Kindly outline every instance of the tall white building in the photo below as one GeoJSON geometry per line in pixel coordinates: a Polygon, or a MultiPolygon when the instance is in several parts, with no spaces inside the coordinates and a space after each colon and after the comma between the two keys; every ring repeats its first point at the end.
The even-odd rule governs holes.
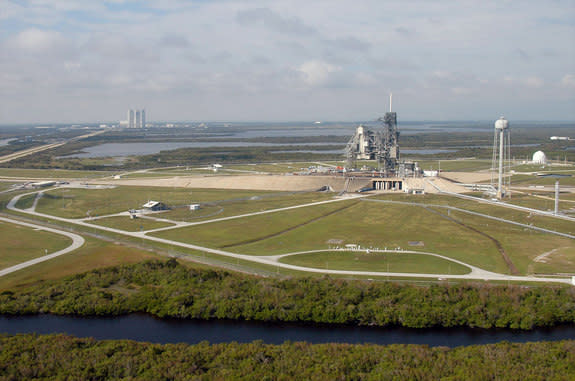
{"type": "Polygon", "coordinates": [[[141,128],[141,112],[140,110],[136,110],[135,113],[135,119],[134,128],[141,128]]]}
{"type": "Polygon", "coordinates": [[[130,109],[128,112],[128,116],[127,123],[128,128],[134,128],[134,110],[130,109]]]}
{"type": "Polygon", "coordinates": [[[134,110],[130,109],[128,113],[128,117],[127,124],[128,128],[144,128],[146,125],[145,111],[144,109],[140,110],[134,110]]]}

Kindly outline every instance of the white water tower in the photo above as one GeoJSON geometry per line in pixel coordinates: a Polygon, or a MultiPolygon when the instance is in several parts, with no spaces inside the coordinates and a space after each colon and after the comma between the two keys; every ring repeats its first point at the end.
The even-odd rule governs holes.
{"type": "Polygon", "coordinates": [[[509,122],[504,117],[500,117],[495,123],[495,129],[493,147],[493,152],[491,170],[492,170],[491,185],[495,187],[495,181],[494,179],[496,167],[498,175],[497,179],[496,196],[499,199],[510,195],[510,135],[509,122]]]}

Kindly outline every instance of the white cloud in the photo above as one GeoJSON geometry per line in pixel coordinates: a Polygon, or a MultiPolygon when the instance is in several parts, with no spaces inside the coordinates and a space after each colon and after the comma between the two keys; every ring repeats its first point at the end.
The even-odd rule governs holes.
{"type": "MultiPolygon", "coordinates": [[[[518,8],[516,3],[497,0],[449,2],[445,0],[411,2],[409,7],[401,0],[363,0],[350,5],[348,0],[275,0],[147,1],[117,0],[89,1],[67,0],[19,0],[0,5],[0,103],[3,107],[0,123],[20,119],[22,103],[31,105],[26,115],[48,117],[46,110],[65,108],[70,118],[83,117],[87,108],[103,118],[111,118],[125,106],[127,96],[140,97],[156,117],[175,119],[213,117],[217,119],[297,119],[310,110],[325,109],[324,102],[347,104],[345,108],[329,108],[332,113],[322,118],[362,117],[364,112],[380,108],[381,98],[392,89],[398,98],[398,110],[408,119],[428,119],[439,114],[461,119],[478,117],[495,104],[500,108],[514,107],[525,112],[524,119],[534,114],[528,101],[551,105],[568,104],[567,100],[575,98],[575,75],[571,74],[575,57],[573,23],[575,9],[561,2],[550,5],[530,0],[518,8]],[[86,105],[74,116],[65,103],[71,94],[86,105]],[[281,100],[283,106],[262,108],[259,104],[270,104],[272,99],[281,100]],[[304,102],[302,95],[311,90],[317,95],[304,102]],[[435,103],[439,97],[449,97],[449,102],[435,103]],[[175,104],[203,106],[175,108],[175,104]],[[473,98],[473,108],[464,105],[473,98]],[[18,91],[18,99],[10,95],[18,91]]],[[[567,119],[575,115],[566,105],[560,111],[554,105],[552,117],[567,119]]]]}
{"type": "Polygon", "coordinates": [[[543,87],[544,83],[544,81],[540,78],[536,77],[532,76],[534,77],[529,77],[524,79],[523,83],[528,87],[537,89],[543,87]]]}
{"type": "Polygon", "coordinates": [[[575,89],[575,75],[573,74],[566,74],[561,80],[561,85],[566,88],[573,89],[575,89]]]}
{"type": "Polygon", "coordinates": [[[308,85],[313,86],[323,85],[327,83],[331,74],[341,71],[341,67],[335,66],[325,62],[314,60],[306,62],[299,66],[298,71],[302,73],[304,82],[308,85]]]}
{"type": "Polygon", "coordinates": [[[14,47],[33,52],[42,52],[51,49],[58,44],[62,42],[62,38],[60,33],[48,30],[44,30],[33,28],[27,29],[19,33],[12,41],[14,47]]]}

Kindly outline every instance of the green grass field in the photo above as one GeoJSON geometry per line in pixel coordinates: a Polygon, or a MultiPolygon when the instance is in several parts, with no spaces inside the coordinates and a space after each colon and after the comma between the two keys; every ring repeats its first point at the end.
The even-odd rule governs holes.
{"type": "Polygon", "coordinates": [[[568,173],[571,171],[575,171],[575,165],[563,165],[559,166],[551,165],[529,164],[518,164],[520,165],[515,165],[511,168],[517,172],[528,172],[551,173],[564,173],[564,172],[568,173]]]}
{"type": "MultiPolygon", "coordinates": [[[[425,248],[417,249],[444,255],[491,271],[509,273],[510,269],[504,260],[502,252],[509,257],[514,266],[524,275],[530,270],[529,266],[537,255],[558,247],[564,247],[564,260],[556,263],[553,258],[546,266],[557,271],[575,271],[575,264],[569,264],[571,257],[571,248],[575,248],[573,240],[549,234],[536,232],[512,225],[458,212],[448,212],[441,208],[424,209],[423,207],[365,202],[356,202],[352,207],[337,211],[336,204],[308,208],[178,229],[157,233],[160,237],[178,241],[220,248],[240,253],[254,255],[268,255],[310,250],[328,249],[330,242],[338,241],[342,244],[354,243],[366,247],[392,248],[399,247],[409,250],[411,241],[422,241],[425,248]]],[[[494,211],[512,220],[524,212],[477,204],[476,209],[484,208],[486,213],[494,211]]],[[[417,199],[421,202],[470,204],[469,201],[428,195],[417,199]]],[[[569,222],[546,218],[566,229],[569,222]]],[[[405,197],[397,195],[396,200],[405,197]]]]}
{"type": "Polygon", "coordinates": [[[25,287],[51,280],[100,268],[138,262],[149,259],[157,259],[161,257],[151,252],[141,250],[98,240],[90,238],[87,238],[83,247],[70,253],[55,258],[49,261],[43,262],[19,271],[0,277],[0,290],[9,289],[13,289],[16,287],[25,287]]]}
{"type": "Polygon", "coordinates": [[[215,201],[251,197],[265,195],[272,192],[260,191],[213,190],[193,190],[181,188],[142,187],[123,186],[110,189],[75,189],[71,188],[59,189],[47,192],[39,201],[37,208],[38,212],[44,213],[67,218],[82,218],[87,216],[88,210],[92,216],[98,216],[122,212],[131,209],[137,209],[150,200],[162,201],[169,206],[186,205],[191,203],[215,201]]]}
{"type": "Polygon", "coordinates": [[[11,182],[0,182],[0,191],[4,191],[10,189],[15,185],[19,183],[11,182]]]}
{"type": "Polygon", "coordinates": [[[49,254],[65,248],[73,242],[67,237],[52,233],[43,231],[39,231],[32,228],[0,221],[0,269],[5,268],[45,255],[45,249],[49,254]]]}
{"type": "Polygon", "coordinates": [[[170,168],[166,169],[161,168],[159,169],[153,169],[143,172],[138,171],[124,174],[121,175],[121,178],[162,178],[178,176],[215,175],[227,175],[232,173],[220,173],[222,172],[214,173],[212,170],[195,168],[191,168],[187,170],[184,168],[178,169],[174,168],[170,168]]]}
{"type": "MultiPolygon", "coordinates": [[[[437,253],[494,271],[506,271],[505,264],[493,243],[481,236],[452,222],[439,217],[430,211],[417,207],[360,202],[353,207],[284,234],[236,247],[238,252],[250,254],[275,254],[328,248],[329,242],[340,241],[344,244],[358,244],[364,247],[393,248],[398,247],[409,249],[409,242],[422,241],[425,246],[417,249],[437,253]]],[[[282,218],[278,215],[277,220],[282,218]]]]}
{"type": "Polygon", "coordinates": [[[228,169],[237,170],[251,171],[273,173],[282,173],[299,172],[303,170],[307,170],[308,167],[313,166],[318,166],[318,163],[314,162],[282,162],[280,163],[254,164],[255,165],[228,165],[223,168],[224,170],[228,169]]]}
{"type": "Polygon", "coordinates": [[[522,186],[522,187],[530,185],[554,185],[558,179],[561,185],[568,185],[572,186],[575,185],[575,174],[570,177],[555,178],[551,177],[542,177],[534,175],[514,174],[511,179],[511,185],[514,186],[522,186]]]}
{"type": "Polygon", "coordinates": [[[419,167],[425,170],[436,170],[441,169],[441,171],[464,172],[472,172],[480,170],[489,169],[491,166],[491,161],[483,159],[461,159],[457,160],[417,160],[419,167]]]}
{"type": "Polygon", "coordinates": [[[112,175],[111,173],[102,171],[87,171],[69,170],[47,169],[30,169],[8,168],[0,168],[0,177],[33,178],[69,179],[98,178],[112,175]]]}
{"type": "MultiPolygon", "coordinates": [[[[547,195],[548,198],[544,198],[531,196],[527,194],[519,194],[515,191],[511,199],[505,201],[512,204],[545,211],[554,211],[554,195],[552,194],[547,195]]],[[[575,207],[575,203],[567,202],[562,202],[560,197],[559,207],[559,211],[575,207]]]]}
{"type": "Polygon", "coordinates": [[[414,197],[403,194],[387,194],[372,197],[375,199],[384,199],[398,201],[430,204],[447,205],[462,208],[468,210],[486,214],[488,215],[526,224],[532,224],[535,226],[570,234],[575,234],[575,227],[572,222],[545,216],[533,215],[528,212],[521,211],[485,203],[448,196],[428,194],[421,196],[414,197]]]}
{"type": "Polygon", "coordinates": [[[396,247],[409,248],[409,241],[423,241],[425,246],[424,250],[446,255],[493,271],[506,271],[506,266],[493,243],[483,237],[449,221],[439,218],[433,213],[421,208],[363,202],[348,202],[349,208],[337,211],[342,205],[338,203],[285,212],[180,229],[158,233],[161,237],[180,241],[200,244],[213,247],[227,248],[235,252],[256,255],[268,255],[310,250],[327,249],[331,240],[340,240],[342,244],[353,243],[366,247],[396,247]],[[338,212],[327,215],[330,210],[338,212]],[[249,230],[244,226],[250,226],[249,230]]]}
{"type": "Polygon", "coordinates": [[[15,206],[20,209],[27,209],[32,207],[35,199],[36,199],[36,194],[29,194],[31,195],[22,196],[17,202],[15,206]]]}
{"type": "MultiPolygon", "coordinates": [[[[357,201],[343,201],[315,206],[249,217],[227,221],[210,223],[197,226],[181,228],[157,233],[153,235],[182,242],[199,244],[211,247],[225,248],[231,251],[238,251],[237,246],[246,244],[252,241],[257,241],[285,233],[300,226],[319,220],[330,214],[357,203],[357,201]]],[[[276,252],[289,252],[295,243],[286,241],[276,248],[276,252]]],[[[250,254],[261,255],[268,255],[272,252],[263,251],[255,252],[251,251],[250,254]]]]}
{"type": "Polygon", "coordinates": [[[201,206],[201,209],[194,211],[190,211],[189,208],[178,208],[164,212],[159,217],[179,221],[186,221],[190,222],[232,216],[298,205],[331,199],[334,194],[313,192],[305,192],[307,193],[283,194],[258,196],[248,199],[234,200],[218,202],[210,202],[201,206]]]}
{"type": "Polygon", "coordinates": [[[479,218],[462,213],[452,212],[451,216],[471,227],[477,229],[490,236],[501,244],[503,248],[521,274],[525,274],[529,272],[533,259],[539,255],[557,248],[565,248],[565,254],[568,256],[567,261],[558,262],[552,256],[549,265],[549,269],[553,268],[554,272],[571,272],[575,273],[575,240],[544,233],[535,232],[531,230],[513,226],[495,221],[479,218]]]}
{"type": "Polygon", "coordinates": [[[368,254],[364,252],[338,251],[331,252],[309,253],[290,256],[282,258],[279,262],[295,265],[322,269],[339,270],[397,272],[419,273],[442,274],[466,274],[470,272],[469,268],[447,260],[428,255],[424,255],[401,253],[376,253],[372,252],[368,254]]]}
{"type": "MultiPolygon", "coordinates": [[[[108,227],[131,232],[140,231],[144,231],[163,227],[172,226],[173,224],[142,218],[131,219],[129,216],[111,216],[113,217],[101,218],[89,221],[88,222],[96,225],[108,227]]],[[[160,214],[156,216],[161,217],[160,214]]]]}

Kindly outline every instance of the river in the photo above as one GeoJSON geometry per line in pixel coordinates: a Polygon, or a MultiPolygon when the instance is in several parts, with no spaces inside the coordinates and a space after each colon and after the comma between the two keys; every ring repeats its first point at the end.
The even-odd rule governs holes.
{"type": "Polygon", "coordinates": [[[157,319],[145,314],[133,314],[119,317],[79,317],[48,315],[38,315],[11,317],[0,315],[0,332],[9,334],[28,333],[48,334],[53,333],[64,333],[80,337],[93,337],[97,339],[125,339],[157,343],[182,343],[194,344],[205,340],[212,343],[231,342],[250,342],[258,340],[271,344],[280,344],[286,341],[304,341],[312,343],[354,343],[393,344],[425,344],[431,346],[444,346],[451,347],[494,343],[504,341],[514,342],[549,341],[575,339],[575,326],[562,326],[549,329],[539,329],[527,331],[500,329],[443,328],[416,329],[342,326],[314,325],[287,323],[267,323],[247,321],[211,320],[157,319]]]}

